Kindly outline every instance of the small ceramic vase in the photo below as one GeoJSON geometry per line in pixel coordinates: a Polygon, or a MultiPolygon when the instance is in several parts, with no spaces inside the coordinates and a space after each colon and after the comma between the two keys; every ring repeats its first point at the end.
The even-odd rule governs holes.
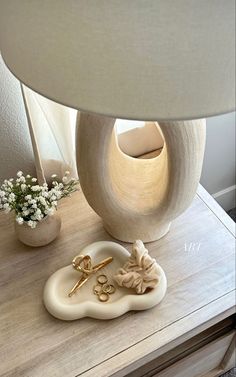
{"type": "Polygon", "coordinates": [[[47,216],[37,224],[36,228],[31,228],[25,223],[19,225],[15,220],[15,230],[17,238],[23,243],[29,246],[33,247],[37,247],[44,246],[52,242],[59,234],[61,227],[61,220],[59,214],[55,214],[51,216],[47,216]]]}

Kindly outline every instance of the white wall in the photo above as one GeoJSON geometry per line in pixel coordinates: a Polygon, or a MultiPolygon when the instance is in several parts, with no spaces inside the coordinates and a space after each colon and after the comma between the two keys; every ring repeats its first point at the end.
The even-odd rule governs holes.
{"type": "Polygon", "coordinates": [[[17,170],[23,170],[28,173],[34,173],[34,162],[30,139],[23,102],[21,94],[19,82],[13,76],[6,67],[0,55],[0,184],[5,178],[9,178],[15,174],[17,170]]]}
{"type": "Polygon", "coordinates": [[[222,207],[226,210],[228,210],[235,207],[235,131],[235,112],[207,119],[207,132],[206,145],[201,181],[202,185],[206,188],[208,192],[212,194],[222,207]]]}

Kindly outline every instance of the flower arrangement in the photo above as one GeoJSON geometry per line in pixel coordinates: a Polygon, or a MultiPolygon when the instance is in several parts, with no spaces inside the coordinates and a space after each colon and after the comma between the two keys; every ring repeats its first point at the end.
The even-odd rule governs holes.
{"type": "Polygon", "coordinates": [[[37,226],[38,222],[42,220],[44,217],[53,215],[55,210],[57,209],[58,201],[63,198],[68,196],[73,192],[77,190],[78,181],[74,179],[68,179],[69,171],[66,172],[61,182],[58,180],[56,174],[52,175],[53,180],[51,188],[49,188],[47,182],[40,186],[37,182],[37,179],[29,175],[24,176],[22,171],[18,171],[16,179],[11,178],[8,180],[4,180],[3,184],[0,187],[0,209],[8,213],[11,211],[15,211],[17,223],[21,225],[25,222],[29,227],[34,228],[37,226]]]}

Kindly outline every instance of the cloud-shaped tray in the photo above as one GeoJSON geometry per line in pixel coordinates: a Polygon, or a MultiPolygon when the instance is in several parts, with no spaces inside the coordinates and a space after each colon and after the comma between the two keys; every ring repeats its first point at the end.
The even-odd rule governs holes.
{"type": "Polygon", "coordinates": [[[83,255],[90,255],[93,264],[96,264],[108,257],[112,256],[114,259],[111,263],[96,273],[72,296],[68,298],[68,293],[74,285],[80,279],[81,274],[70,265],[60,269],[51,276],[46,283],[44,290],[44,304],[48,311],[55,317],[64,320],[74,320],[85,317],[90,317],[100,319],[111,319],[119,316],[131,310],[143,310],[148,309],[156,305],[162,300],[165,295],[167,287],[167,282],[165,274],[161,267],[161,274],[160,281],[157,287],[142,295],[137,295],[133,290],[119,287],[114,281],[113,277],[118,268],[123,266],[130,254],[126,249],[117,243],[106,241],[101,241],[90,244],[79,253],[83,255]],[[113,284],[116,288],[115,294],[110,295],[110,299],[106,302],[100,302],[97,297],[93,292],[93,287],[96,283],[96,276],[101,274],[106,274],[108,278],[108,282],[113,284]]]}

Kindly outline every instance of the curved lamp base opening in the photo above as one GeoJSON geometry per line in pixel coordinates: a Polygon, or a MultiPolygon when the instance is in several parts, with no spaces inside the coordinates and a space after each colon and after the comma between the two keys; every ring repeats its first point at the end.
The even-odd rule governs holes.
{"type": "Polygon", "coordinates": [[[78,121],[77,136],[77,166],[82,190],[89,204],[102,219],[106,230],[116,239],[127,242],[134,242],[137,238],[147,243],[161,238],[168,232],[171,222],[189,206],[196,192],[200,177],[203,159],[205,143],[205,120],[158,122],[153,125],[160,131],[161,139],[161,152],[157,157],[149,159],[140,159],[129,156],[119,147],[115,127],[116,119],[95,114],[81,113],[78,121]]]}

